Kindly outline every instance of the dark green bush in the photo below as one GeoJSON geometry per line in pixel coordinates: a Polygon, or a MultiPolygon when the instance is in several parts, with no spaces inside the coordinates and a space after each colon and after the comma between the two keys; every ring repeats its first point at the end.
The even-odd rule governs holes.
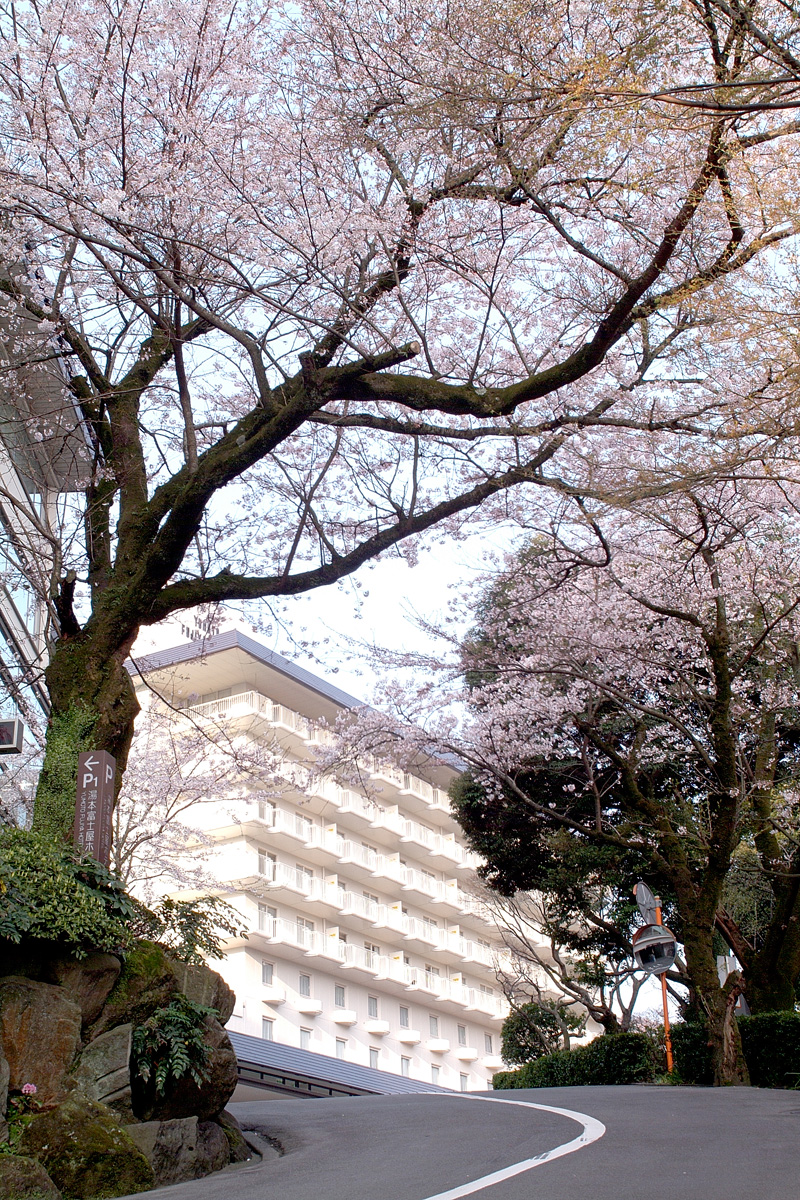
{"type": "Polygon", "coordinates": [[[671,1030],[675,1069],[681,1083],[709,1086],[713,1083],[713,1071],[711,1051],[705,1026],[699,1022],[677,1022],[671,1030]]]}
{"type": "Polygon", "coordinates": [[[582,1033],[585,1027],[585,1019],[574,1013],[562,1002],[550,1001],[542,1003],[532,1001],[523,1004],[513,1010],[504,1021],[501,1034],[502,1043],[501,1050],[503,1060],[508,1064],[526,1064],[561,1048],[564,1027],[573,1034],[582,1033]]]}
{"type": "Polygon", "coordinates": [[[800,1014],[784,1011],[765,1013],[739,1018],[739,1026],[744,1054],[750,1076],[751,1083],[755,1086],[769,1088],[795,1088],[800,1086],[800,1014]]]}
{"type": "Polygon", "coordinates": [[[493,1085],[495,1089],[568,1086],[596,1084],[626,1084],[651,1080],[656,1070],[654,1047],[651,1039],[645,1033],[629,1032],[608,1036],[597,1037],[593,1042],[570,1051],[562,1050],[540,1058],[512,1072],[500,1072],[495,1075],[493,1085]]]}
{"type": "Polygon", "coordinates": [[[223,943],[225,936],[244,937],[246,926],[238,911],[220,897],[211,895],[186,901],[164,898],[152,910],[136,901],[136,914],[131,928],[138,939],[154,942],[165,948],[173,959],[199,965],[205,963],[206,957],[219,958],[223,955],[223,943]]]}
{"type": "Polygon", "coordinates": [[[115,951],[125,946],[130,940],[128,925],[134,908],[120,880],[95,860],[63,842],[46,836],[15,828],[0,829],[0,938],[18,944],[24,939],[60,944],[77,958],[95,950],[115,951]]]}

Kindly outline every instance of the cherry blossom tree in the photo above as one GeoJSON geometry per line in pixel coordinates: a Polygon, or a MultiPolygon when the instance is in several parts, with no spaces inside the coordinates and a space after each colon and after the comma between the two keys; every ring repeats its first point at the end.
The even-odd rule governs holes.
{"type": "Polygon", "coordinates": [[[357,756],[382,744],[409,757],[456,752],[481,788],[485,828],[521,848],[500,861],[499,890],[536,889],[538,874],[547,892],[560,865],[553,857],[558,839],[572,838],[576,856],[605,852],[616,865],[634,858],[652,886],[672,899],[675,930],[685,949],[687,979],[708,1025],[718,1083],[747,1080],[732,1010],[743,991],[753,1011],[793,1009],[800,961],[799,675],[800,548],[797,489],[765,482],[719,487],[605,517],[579,504],[576,520],[534,540],[492,584],[477,607],[475,631],[435,688],[432,662],[416,697],[404,695],[405,721],[389,725],[374,712],[350,733],[350,753],[357,756]],[[757,930],[735,898],[742,869],[757,873],[772,902],[761,907],[757,930]],[[721,934],[743,966],[721,985],[716,970],[715,934],[721,934]]]}
{"type": "Polygon", "coordinates": [[[0,29],[5,325],[14,361],[31,369],[56,356],[68,374],[62,415],[76,413],[87,433],[73,470],[84,481],[58,530],[48,515],[36,514],[56,644],[45,676],[52,706],[34,825],[69,837],[77,751],[106,748],[124,770],[138,704],[123,664],[140,627],[197,604],[290,596],[331,583],[426,533],[453,538],[476,512],[489,528],[506,518],[514,492],[666,488],[767,452],[793,396],[794,347],[786,323],[767,321],[793,267],[786,248],[798,225],[784,198],[795,191],[795,122],[767,103],[720,113],[665,103],[662,95],[684,85],[763,97],[757,81],[768,51],[737,8],[536,2],[527,7],[310,1],[285,7],[227,1],[3,0],[0,29]],[[37,346],[25,357],[25,331],[33,321],[37,346]],[[35,273],[20,283],[20,263],[35,263],[35,273]]]}

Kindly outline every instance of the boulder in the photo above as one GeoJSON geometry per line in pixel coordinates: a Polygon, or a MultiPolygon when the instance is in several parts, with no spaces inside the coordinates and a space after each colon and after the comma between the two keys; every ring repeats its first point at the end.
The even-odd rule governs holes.
{"type": "Polygon", "coordinates": [[[172,997],[179,989],[172,965],[161,947],[152,942],[140,941],[135,946],[126,959],[119,978],[97,1020],[89,1031],[89,1041],[93,1040],[101,1034],[117,1026],[130,1024],[134,1026],[144,1023],[155,1010],[168,1005],[172,997]]]}
{"type": "Polygon", "coordinates": [[[71,1200],[100,1200],[147,1191],[154,1186],[155,1178],[150,1164],[108,1108],[75,1092],[58,1107],[35,1116],[25,1127],[18,1142],[20,1151],[39,1160],[57,1187],[71,1200]]]}
{"type": "Polygon", "coordinates": [[[36,1084],[37,1098],[42,1104],[52,1104],[65,1096],[64,1080],[79,1044],[81,1025],[80,1007],[59,987],[18,976],[0,977],[0,1042],[9,1067],[9,1089],[18,1090],[26,1083],[36,1084]]]}
{"type": "Polygon", "coordinates": [[[207,1078],[199,1087],[189,1075],[174,1084],[167,1095],[154,1097],[152,1091],[142,1085],[140,1081],[133,1080],[133,1111],[138,1118],[146,1120],[158,1119],[166,1120],[195,1115],[202,1121],[218,1114],[229,1101],[237,1085],[237,1058],[225,1029],[215,1018],[206,1018],[204,1022],[204,1039],[210,1050],[207,1078]]]}
{"type": "Polygon", "coordinates": [[[53,1182],[44,1167],[32,1157],[4,1154],[0,1158],[0,1196],[5,1200],[62,1200],[62,1195],[53,1182]]]}
{"type": "Polygon", "coordinates": [[[63,987],[80,1008],[83,1026],[87,1026],[96,1021],[120,975],[122,965],[120,959],[111,954],[96,952],[82,959],[66,958],[56,959],[47,964],[47,981],[63,987]]]}
{"type": "Polygon", "coordinates": [[[10,1073],[9,1064],[2,1051],[2,1043],[0,1043],[0,1143],[5,1143],[8,1139],[8,1126],[5,1119],[5,1115],[8,1105],[8,1089],[10,1073]]]}
{"type": "Polygon", "coordinates": [[[219,1014],[220,1023],[225,1026],[230,1018],[235,1004],[235,994],[220,975],[207,966],[190,964],[171,959],[170,964],[177,980],[179,990],[195,1003],[216,1009],[219,1014]]]}
{"type": "Polygon", "coordinates": [[[252,1157],[252,1151],[243,1134],[238,1121],[227,1109],[217,1115],[215,1119],[225,1134],[229,1145],[230,1161],[234,1163],[246,1161],[252,1157]]]}
{"type": "Polygon", "coordinates": [[[97,1037],[84,1048],[72,1073],[77,1088],[86,1096],[111,1108],[123,1121],[132,1119],[131,1100],[130,1062],[132,1027],[129,1023],[114,1028],[97,1037]]]}
{"type": "Polygon", "coordinates": [[[143,1122],[127,1129],[128,1134],[149,1161],[154,1173],[157,1185],[162,1186],[194,1180],[224,1167],[230,1160],[229,1146],[225,1133],[216,1122],[198,1122],[196,1116],[162,1121],[143,1122]]]}
{"type": "Polygon", "coordinates": [[[214,1121],[198,1122],[198,1165],[204,1175],[220,1170],[230,1162],[230,1149],[227,1137],[220,1125],[214,1121]]]}

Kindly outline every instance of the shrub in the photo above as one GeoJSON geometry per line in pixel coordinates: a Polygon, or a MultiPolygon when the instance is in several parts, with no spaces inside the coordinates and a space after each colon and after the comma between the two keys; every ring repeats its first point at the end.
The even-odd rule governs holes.
{"type": "Polygon", "coordinates": [[[130,940],[128,924],[133,914],[133,904],[119,879],[99,863],[66,843],[21,829],[0,829],[0,938],[17,944],[27,939],[61,943],[66,951],[79,958],[94,950],[115,951],[125,946],[130,940]]]}
{"type": "Polygon", "coordinates": [[[204,1039],[206,1018],[219,1016],[218,1011],[195,1003],[179,992],[168,1006],[158,1009],[143,1023],[133,1030],[131,1059],[132,1073],[157,1096],[164,1096],[170,1087],[189,1075],[199,1088],[208,1079],[210,1050],[204,1039]]]}
{"type": "Polygon", "coordinates": [[[713,1083],[713,1074],[712,1057],[705,1025],[698,1021],[676,1023],[671,1030],[674,1059],[676,1073],[681,1083],[709,1086],[713,1083]]]}
{"type": "Polygon", "coordinates": [[[627,1084],[652,1080],[656,1069],[655,1054],[652,1040],[644,1033],[627,1032],[599,1037],[589,1044],[570,1051],[562,1050],[542,1057],[512,1072],[499,1072],[494,1078],[493,1087],[503,1089],[608,1084],[627,1084]]]}
{"type": "Polygon", "coordinates": [[[521,1005],[509,1014],[502,1026],[502,1057],[507,1064],[525,1064],[560,1049],[564,1026],[572,1033],[584,1030],[585,1020],[569,1010],[565,1004],[552,1001],[547,1003],[529,1002],[521,1005]]]}
{"type": "Polygon", "coordinates": [[[236,909],[219,897],[207,896],[187,901],[164,899],[152,910],[138,904],[133,928],[138,938],[158,943],[167,950],[172,958],[191,964],[203,964],[206,957],[221,958],[223,936],[243,936],[246,927],[236,909]]]}
{"type": "Polygon", "coordinates": [[[759,1087],[772,1088],[795,1088],[800,1086],[800,1014],[786,1011],[765,1013],[739,1018],[739,1026],[744,1054],[752,1084],[759,1087]]]}

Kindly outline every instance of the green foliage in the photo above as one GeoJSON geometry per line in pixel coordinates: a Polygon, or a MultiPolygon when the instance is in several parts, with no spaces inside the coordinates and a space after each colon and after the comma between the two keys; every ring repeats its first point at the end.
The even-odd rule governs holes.
{"type": "Polygon", "coordinates": [[[800,1014],[779,1011],[742,1017],[738,1021],[743,1050],[751,1081],[754,1086],[773,1088],[800,1088],[800,1014]]]}
{"type": "Polygon", "coordinates": [[[499,1072],[494,1076],[493,1089],[613,1084],[628,1084],[653,1080],[656,1069],[656,1057],[652,1040],[644,1033],[626,1032],[597,1038],[593,1042],[570,1051],[560,1050],[542,1057],[512,1072],[499,1072]]]}
{"type": "Polygon", "coordinates": [[[136,937],[157,943],[167,949],[172,958],[191,964],[202,965],[207,958],[221,958],[224,937],[245,937],[246,925],[235,908],[217,896],[207,896],[187,901],[165,898],[152,910],[138,903],[133,927],[136,937]]]}
{"type": "Polygon", "coordinates": [[[579,1033],[585,1026],[585,1020],[566,1006],[563,1002],[551,1001],[546,1003],[529,1002],[518,1007],[505,1019],[502,1029],[502,1056],[505,1062],[511,1064],[525,1064],[560,1049],[565,1029],[570,1033],[579,1033]]]}
{"type": "Polygon", "coordinates": [[[698,1021],[687,1021],[674,1024],[671,1031],[676,1074],[682,1083],[709,1086],[713,1083],[714,1076],[711,1050],[705,1025],[698,1021]]]}
{"type": "Polygon", "coordinates": [[[208,1079],[210,1051],[204,1039],[204,1023],[207,1018],[220,1016],[217,1010],[194,1003],[179,992],[167,1006],[156,1010],[144,1023],[133,1030],[131,1062],[133,1072],[146,1086],[152,1088],[157,1096],[164,1096],[171,1086],[188,1076],[200,1087],[208,1079]]]}
{"type": "Polygon", "coordinates": [[[128,925],[135,909],[121,881],[99,863],[58,839],[24,830],[7,828],[0,830],[0,938],[16,943],[29,939],[61,943],[77,958],[95,950],[115,951],[128,944],[130,937],[128,925]]]}

